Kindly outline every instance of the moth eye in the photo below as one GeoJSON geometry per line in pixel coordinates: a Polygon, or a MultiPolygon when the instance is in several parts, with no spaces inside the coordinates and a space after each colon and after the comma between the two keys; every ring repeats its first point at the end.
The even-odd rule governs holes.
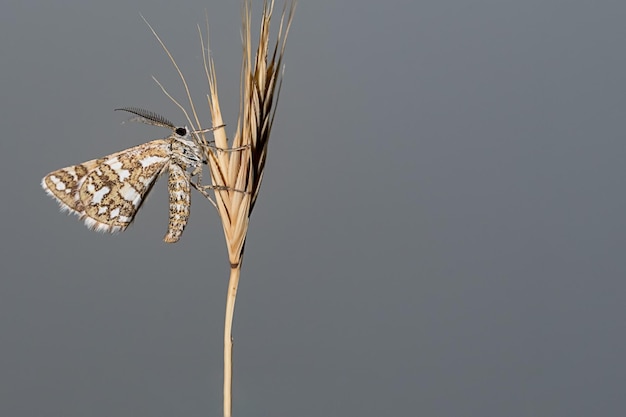
{"type": "Polygon", "coordinates": [[[183,127],[179,127],[175,129],[175,133],[179,136],[183,137],[187,135],[187,129],[183,127]]]}

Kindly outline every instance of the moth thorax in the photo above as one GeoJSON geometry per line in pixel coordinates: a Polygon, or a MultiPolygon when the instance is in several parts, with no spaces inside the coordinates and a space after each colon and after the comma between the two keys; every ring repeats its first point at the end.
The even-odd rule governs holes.
{"type": "Polygon", "coordinates": [[[181,138],[175,138],[172,144],[172,157],[177,163],[185,166],[186,167],[190,166],[194,168],[201,164],[202,159],[200,150],[196,144],[192,140],[188,140],[181,138]]]}

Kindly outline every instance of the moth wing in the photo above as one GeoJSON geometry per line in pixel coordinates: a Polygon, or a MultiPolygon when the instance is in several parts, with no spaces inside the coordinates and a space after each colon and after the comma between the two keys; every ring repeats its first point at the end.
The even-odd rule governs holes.
{"type": "Polygon", "coordinates": [[[85,214],[84,209],[78,200],[78,191],[88,174],[100,164],[103,159],[95,159],[84,163],[59,169],[48,174],[43,178],[41,184],[46,193],[57,200],[62,211],[66,210],[71,213],[81,217],[85,214]]]}
{"type": "Polygon", "coordinates": [[[42,182],[43,188],[60,203],[62,209],[79,216],[87,226],[95,230],[112,233],[125,230],[132,222],[136,213],[159,176],[164,170],[171,157],[170,142],[166,139],[159,139],[112,154],[105,157],[55,171],[47,175],[42,182]]]}

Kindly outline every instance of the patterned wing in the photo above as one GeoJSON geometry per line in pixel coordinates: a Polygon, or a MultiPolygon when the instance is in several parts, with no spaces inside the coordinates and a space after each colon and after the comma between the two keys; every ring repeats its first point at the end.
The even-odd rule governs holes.
{"type": "Polygon", "coordinates": [[[60,169],[50,173],[43,178],[41,184],[46,193],[56,199],[60,205],[61,211],[68,211],[82,218],[85,215],[84,208],[78,200],[78,189],[90,171],[100,164],[102,160],[91,160],[79,165],[72,166],[60,169]]]}
{"type": "Polygon", "coordinates": [[[167,165],[171,157],[171,145],[169,139],[159,139],[109,155],[105,157],[55,171],[47,175],[42,181],[42,186],[47,193],[57,199],[62,209],[79,216],[88,227],[100,231],[112,233],[125,230],[132,222],[145,197],[167,165]]]}

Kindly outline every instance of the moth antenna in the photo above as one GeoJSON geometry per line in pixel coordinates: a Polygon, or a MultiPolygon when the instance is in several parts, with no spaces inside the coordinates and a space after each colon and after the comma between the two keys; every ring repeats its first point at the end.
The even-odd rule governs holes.
{"type": "Polygon", "coordinates": [[[134,121],[138,121],[146,124],[169,128],[169,129],[173,130],[177,129],[175,125],[167,119],[160,115],[156,113],[142,109],[134,107],[128,107],[124,108],[118,108],[113,110],[118,111],[125,111],[139,116],[139,118],[133,118],[129,120],[134,121]]]}

